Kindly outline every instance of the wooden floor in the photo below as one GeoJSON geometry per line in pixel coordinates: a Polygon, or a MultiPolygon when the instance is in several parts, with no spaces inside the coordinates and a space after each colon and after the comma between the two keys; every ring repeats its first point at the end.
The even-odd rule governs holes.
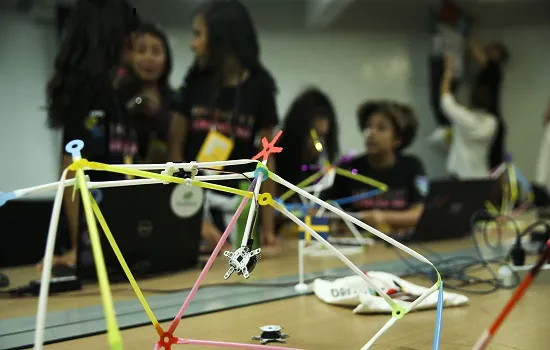
{"type": "MultiPolygon", "coordinates": [[[[250,342],[251,335],[259,335],[259,326],[269,324],[281,324],[290,335],[287,347],[319,350],[360,349],[380,328],[389,319],[389,315],[377,316],[355,315],[348,309],[325,304],[313,296],[304,296],[290,299],[184,319],[180,323],[176,336],[197,339],[242,342],[250,342]]],[[[547,350],[550,343],[550,316],[547,311],[550,306],[550,288],[543,285],[534,285],[506,321],[488,349],[547,350]]],[[[493,320],[511,295],[513,291],[502,290],[489,295],[471,295],[471,304],[465,307],[444,309],[441,350],[470,349],[482,332],[493,320]]],[[[382,336],[373,349],[422,349],[431,349],[435,319],[435,311],[424,311],[407,315],[382,336]]],[[[287,242],[283,253],[276,257],[264,258],[250,280],[296,274],[296,242],[287,242]]],[[[100,304],[96,286],[87,286],[82,292],[49,298],[49,312],[100,304]]],[[[122,331],[125,349],[151,349],[158,338],[152,326],[122,331]]],[[[190,287],[197,276],[197,270],[140,282],[141,287],[173,289],[190,287]]],[[[0,300],[0,319],[36,314],[36,299],[0,300]]],[[[47,346],[47,349],[87,350],[108,349],[105,334],[47,346]]],[[[378,244],[352,260],[357,263],[387,261],[396,259],[394,252],[378,244]]],[[[316,271],[326,268],[339,267],[343,264],[334,258],[307,258],[305,271],[316,271]]],[[[37,273],[31,268],[20,268],[2,271],[9,275],[14,285],[27,283],[37,273]]],[[[439,252],[449,251],[472,246],[469,239],[428,245],[439,252]]],[[[219,258],[204,283],[220,282],[227,267],[223,259],[219,258]]],[[[128,286],[118,285],[113,287],[114,300],[126,300],[134,297],[128,286]]],[[[198,349],[203,347],[176,345],[173,349],[198,349]]],[[[242,277],[235,276],[229,282],[241,281],[242,277]]]]}

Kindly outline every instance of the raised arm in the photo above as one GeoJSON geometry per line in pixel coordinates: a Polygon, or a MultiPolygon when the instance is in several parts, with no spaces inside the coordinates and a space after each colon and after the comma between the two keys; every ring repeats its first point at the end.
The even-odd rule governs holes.
{"type": "Polygon", "coordinates": [[[440,86],[441,96],[452,93],[453,66],[453,57],[447,54],[445,57],[444,62],[444,71],[440,86]]]}
{"type": "Polygon", "coordinates": [[[469,49],[471,55],[478,64],[482,67],[483,67],[487,64],[488,60],[488,58],[485,52],[479,43],[472,39],[469,39],[468,43],[469,49]]]}
{"type": "Polygon", "coordinates": [[[471,111],[457,103],[457,102],[451,91],[451,84],[453,77],[453,60],[452,56],[448,55],[445,58],[444,69],[444,73],[440,88],[441,92],[441,108],[445,115],[455,124],[467,125],[468,126],[475,127],[475,117],[471,111]]]}

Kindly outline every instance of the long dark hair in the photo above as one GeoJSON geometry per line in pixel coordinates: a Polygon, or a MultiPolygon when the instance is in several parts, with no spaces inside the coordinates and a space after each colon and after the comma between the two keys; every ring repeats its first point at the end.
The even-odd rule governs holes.
{"type": "Polygon", "coordinates": [[[139,20],[135,9],[125,0],[79,0],[68,19],[61,45],[55,60],[54,73],[47,86],[47,100],[48,124],[54,128],[62,128],[71,117],[70,112],[73,102],[73,95],[84,86],[100,93],[111,92],[113,76],[116,67],[120,64],[123,47],[128,36],[135,28],[139,20]]]}
{"type": "Polygon", "coordinates": [[[277,172],[283,171],[288,173],[287,177],[293,177],[292,174],[301,172],[300,167],[309,160],[303,158],[304,142],[309,140],[310,136],[310,131],[315,120],[320,117],[329,119],[329,132],[324,142],[324,147],[330,162],[334,161],[339,151],[338,134],[338,125],[336,121],[336,114],[332,103],[327,95],[317,88],[312,87],[305,90],[293,101],[285,117],[282,128],[283,132],[280,139],[279,144],[284,149],[281,153],[277,155],[277,172]]]}
{"type": "Polygon", "coordinates": [[[395,136],[400,139],[400,144],[397,150],[402,151],[412,144],[417,134],[419,124],[416,116],[412,108],[406,104],[391,100],[369,100],[360,105],[357,111],[357,119],[360,130],[365,130],[369,120],[372,116],[379,113],[387,117],[391,122],[394,129],[395,136]]]}
{"type": "Polygon", "coordinates": [[[491,94],[491,90],[488,86],[484,85],[478,85],[473,88],[471,95],[471,108],[482,111],[486,112],[490,112],[492,104],[491,94]]]}
{"type": "Polygon", "coordinates": [[[260,80],[274,91],[276,90],[275,82],[271,75],[263,66],[260,59],[260,47],[257,32],[248,9],[239,0],[211,0],[199,9],[196,14],[203,17],[208,30],[208,61],[205,67],[201,67],[196,61],[190,68],[185,79],[185,85],[189,86],[199,79],[207,78],[212,79],[213,87],[217,91],[221,86],[223,75],[223,64],[229,55],[233,55],[244,68],[250,71],[252,77],[260,80]]]}
{"type": "MultiPolygon", "coordinates": [[[[173,61],[172,52],[168,38],[164,31],[152,23],[142,23],[134,32],[134,37],[136,38],[145,35],[150,35],[160,40],[164,48],[166,55],[164,70],[157,83],[161,95],[164,99],[170,97],[171,91],[169,80],[173,67],[173,61]]],[[[118,88],[121,95],[129,98],[133,97],[140,92],[143,86],[143,82],[132,67],[128,67],[127,74],[121,81],[118,88]]]]}

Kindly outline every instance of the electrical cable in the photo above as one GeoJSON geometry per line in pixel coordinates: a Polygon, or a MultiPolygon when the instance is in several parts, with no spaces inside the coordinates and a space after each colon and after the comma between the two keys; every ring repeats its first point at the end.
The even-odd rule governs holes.
{"type": "MultiPolygon", "coordinates": [[[[516,238],[516,242],[521,242],[521,238],[541,225],[550,233],[550,225],[542,221],[534,222],[521,232],[519,226],[515,220],[508,216],[501,216],[495,217],[483,210],[473,214],[470,221],[472,232],[471,236],[475,251],[475,256],[457,256],[444,258],[436,252],[420,244],[414,243],[421,249],[434,256],[433,262],[440,272],[441,276],[445,281],[445,286],[450,289],[469,294],[489,294],[502,289],[513,289],[520,283],[520,277],[508,263],[511,257],[513,249],[503,257],[499,258],[485,259],[477,235],[477,222],[483,219],[484,223],[481,228],[481,234],[485,245],[492,250],[502,247],[502,225],[504,221],[512,224],[516,238]],[[494,270],[495,264],[497,268],[506,267],[514,274],[515,282],[512,286],[504,286],[498,277],[498,272],[494,270]],[[491,223],[495,223],[497,230],[497,244],[490,243],[488,231],[491,223]],[[481,270],[490,275],[486,278],[478,277],[481,270]]],[[[407,276],[421,276],[433,281],[438,280],[435,272],[423,265],[410,262],[400,251],[393,249],[400,260],[408,267],[407,276]]]]}

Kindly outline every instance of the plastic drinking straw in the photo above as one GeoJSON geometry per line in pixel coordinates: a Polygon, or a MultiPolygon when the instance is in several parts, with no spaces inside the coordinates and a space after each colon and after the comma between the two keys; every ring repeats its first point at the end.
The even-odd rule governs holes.
{"type": "Polygon", "coordinates": [[[378,181],[360,174],[355,174],[350,171],[340,168],[335,168],[336,173],[339,175],[352,179],[359,181],[377,188],[383,191],[387,191],[387,185],[378,181]]]}
{"type": "Polygon", "coordinates": [[[194,339],[180,338],[177,343],[179,344],[200,345],[215,347],[220,348],[232,348],[243,349],[276,350],[286,349],[291,350],[301,350],[301,349],[282,347],[254,344],[253,344],[226,342],[217,341],[199,340],[194,339]]]}
{"type": "Polygon", "coordinates": [[[96,201],[92,198],[92,208],[96,217],[118,260],[132,287],[137,297],[140,302],[160,337],[164,332],[153,312],[146,300],[123,256],[101,211],[96,201]]]}
{"type": "MultiPolygon", "coordinates": [[[[222,236],[211,255],[192,288],[183,304],[170,326],[167,332],[173,334],[190,303],[194,297],[200,286],[200,285],[211,267],[222,248],[227,238],[235,225],[238,218],[246,205],[248,201],[248,197],[243,197],[243,199],[229,223],[222,236]]],[[[257,179],[253,179],[250,189],[254,188],[257,179]]]]}
{"type": "Polygon", "coordinates": [[[545,250],[537,262],[533,267],[526,275],[509,300],[494,321],[487,330],[485,330],[472,349],[476,350],[482,350],[486,348],[489,343],[498,331],[505,320],[509,315],[513,309],[521,299],[550,257],[550,239],[546,245],[547,245],[545,250]]]}
{"type": "Polygon", "coordinates": [[[65,169],[58,184],[49,226],[41,276],[41,280],[35,328],[34,341],[34,350],[43,350],[44,335],[47,305],[51,275],[52,265],[58,226],[61,209],[63,201],[63,196],[65,187],[64,182],[67,175],[68,169],[65,169]]]}
{"type": "Polygon", "coordinates": [[[440,281],[439,291],[438,296],[438,300],[436,312],[436,321],[435,325],[433,342],[432,349],[434,350],[438,350],[440,346],[440,339],[442,323],[442,317],[444,296],[443,287],[443,281],[440,281]]]}
{"type": "Polygon", "coordinates": [[[111,349],[116,350],[123,350],[122,339],[116,318],[116,313],[112,296],[107,272],[96,221],[92,208],[91,199],[91,195],[85,184],[85,178],[83,170],[80,167],[76,172],[77,181],[81,183],[80,188],[80,192],[86,218],[94,260],[104,312],[107,330],[108,339],[111,349]]]}
{"type": "MultiPolygon", "coordinates": [[[[296,185],[297,187],[301,188],[307,186],[319,178],[324,175],[322,171],[319,171],[311,175],[296,185]]],[[[284,201],[288,199],[292,196],[293,196],[295,192],[291,190],[289,190],[279,197],[280,200],[284,201]]]]}

